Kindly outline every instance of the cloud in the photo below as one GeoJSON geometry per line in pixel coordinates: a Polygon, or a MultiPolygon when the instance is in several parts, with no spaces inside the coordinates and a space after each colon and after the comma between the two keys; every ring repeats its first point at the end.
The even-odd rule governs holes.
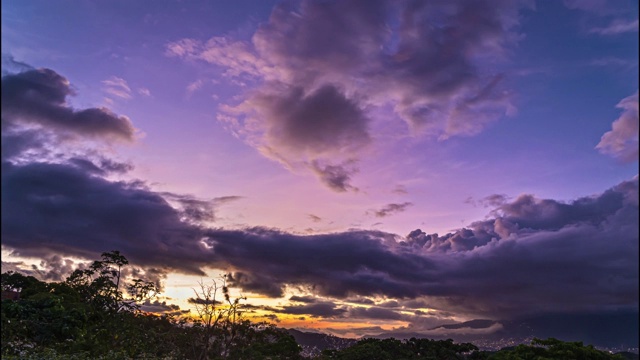
{"type": "Polygon", "coordinates": [[[133,165],[126,163],[121,163],[105,158],[100,158],[96,160],[92,160],[84,157],[73,157],[68,159],[68,164],[79,168],[88,173],[103,176],[112,173],[125,173],[133,169],[133,165]]]}
{"type": "Polygon", "coordinates": [[[636,93],[623,99],[617,104],[617,108],[623,109],[621,116],[612,123],[612,129],[604,134],[596,147],[600,152],[612,156],[621,160],[630,162],[638,160],[638,143],[639,121],[638,96],[637,90],[636,93]]]}
{"type": "Polygon", "coordinates": [[[357,192],[359,189],[351,185],[351,176],[357,172],[357,169],[351,166],[348,162],[341,165],[322,165],[317,161],[313,161],[310,166],[315,174],[318,176],[321,181],[333,191],[340,192],[352,191],[357,192]]]}
{"type": "Polygon", "coordinates": [[[392,190],[393,193],[401,195],[405,195],[409,193],[408,192],[405,186],[400,184],[399,185],[395,185],[397,186],[392,190]]]}
{"type": "Polygon", "coordinates": [[[609,9],[610,2],[606,0],[564,0],[564,5],[571,9],[578,9],[584,11],[595,13],[599,13],[611,11],[607,9],[609,9]]]}
{"type": "Polygon", "coordinates": [[[590,33],[594,33],[602,35],[616,35],[624,33],[633,32],[638,32],[638,19],[632,20],[627,20],[617,19],[607,26],[599,28],[594,28],[589,30],[590,33]]]}
{"type": "Polygon", "coordinates": [[[315,223],[322,221],[322,218],[318,216],[311,214],[307,214],[307,217],[314,222],[317,222],[315,223]]]}
{"type": "MultiPolygon", "coordinates": [[[[215,206],[238,200],[237,196],[201,199],[187,195],[155,192],[140,180],[116,181],[104,176],[113,171],[127,171],[127,165],[84,151],[75,151],[63,157],[5,157],[2,162],[1,233],[3,248],[16,255],[40,257],[46,260],[38,270],[48,272],[53,279],[70,266],[64,259],[71,256],[94,260],[102,252],[117,249],[149,275],[161,279],[169,270],[204,276],[209,267],[229,272],[228,284],[241,290],[278,298],[297,288],[305,289],[306,298],[299,296],[291,301],[317,296],[318,301],[284,306],[277,311],[316,316],[344,317],[362,312],[359,316],[395,318],[389,299],[412,311],[430,309],[426,322],[430,324],[450,313],[491,318],[513,317],[538,312],[594,311],[600,309],[638,309],[638,178],[623,182],[600,194],[565,202],[523,194],[512,200],[501,198],[494,202],[488,218],[444,235],[415,230],[404,236],[378,231],[357,230],[335,233],[303,235],[261,227],[232,229],[216,228],[202,222],[215,220],[215,206]],[[375,310],[356,310],[340,303],[352,299],[377,300],[375,310]]],[[[3,153],[27,153],[36,149],[50,149],[49,137],[74,130],[74,135],[92,138],[96,132],[70,128],[48,112],[28,108],[33,104],[67,109],[54,113],[64,117],[73,111],[63,104],[70,91],[69,83],[50,69],[3,77],[3,127],[6,107],[11,108],[9,132],[3,128],[3,153]],[[18,116],[30,111],[50,118],[31,123],[18,116]],[[14,130],[25,125],[37,125],[48,133],[31,129],[14,130]],[[14,139],[12,145],[5,148],[6,138],[14,139]],[[24,99],[9,105],[6,99],[24,99]]],[[[348,183],[335,168],[316,162],[317,167],[338,185],[348,189],[348,183]]],[[[630,102],[637,101],[637,94],[620,102],[627,115],[630,102]]],[[[422,316],[412,316],[408,321],[417,322],[422,316]]]]}
{"type": "Polygon", "coordinates": [[[389,309],[379,307],[354,307],[349,310],[349,315],[358,318],[362,318],[384,320],[402,320],[407,318],[400,313],[389,309]]]}
{"type": "Polygon", "coordinates": [[[294,295],[289,298],[290,301],[308,303],[313,303],[317,302],[317,298],[309,296],[296,296],[294,295]]]}
{"type": "Polygon", "coordinates": [[[131,90],[127,83],[124,79],[112,75],[109,79],[101,81],[104,86],[104,91],[109,94],[116,97],[127,100],[132,98],[131,90]]]}
{"type": "Polygon", "coordinates": [[[638,19],[629,18],[629,14],[637,14],[637,3],[633,1],[617,1],[613,2],[604,0],[565,0],[564,3],[566,7],[570,9],[583,11],[587,16],[588,20],[597,22],[600,25],[606,20],[610,21],[608,25],[603,26],[591,26],[587,29],[587,33],[608,36],[616,35],[638,31],[638,19]]]}
{"type": "Polygon", "coordinates": [[[188,95],[191,95],[198,90],[204,85],[204,80],[200,79],[193,82],[189,83],[186,89],[188,95]]]}
{"type": "Polygon", "coordinates": [[[242,199],[245,197],[241,196],[231,195],[232,196],[227,196],[217,197],[212,200],[214,204],[219,205],[225,204],[237,201],[242,199]]]}
{"type": "MultiPolygon", "coordinates": [[[[160,279],[163,271],[173,267],[187,273],[204,274],[200,265],[182,264],[171,259],[171,253],[188,251],[197,256],[202,245],[199,241],[199,229],[194,223],[201,218],[202,213],[190,210],[200,205],[177,195],[186,205],[181,209],[172,207],[160,193],[153,192],[141,180],[113,181],[105,177],[112,174],[124,174],[133,168],[131,164],[102,156],[100,150],[85,146],[82,140],[133,140],[134,127],[128,118],[114,115],[109,109],[92,109],[74,110],[67,105],[66,97],[73,94],[70,84],[64,77],[49,69],[39,69],[2,76],[2,111],[2,203],[3,246],[18,254],[49,259],[51,253],[95,260],[102,252],[116,248],[148,270],[148,275],[160,279]],[[158,252],[147,260],[146,252],[149,247],[158,252]]],[[[60,261],[50,260],[43,269],[60,268],[60,261]]]]}
{"type": "Polygon", "coordinates": [[[614,57],[605,57],[601,58],[595,59],[590,62],[589,65],[594,66],[618,68],[625,70],[631,70],[638,67],[638,62],[634,60],[629,59],[625,59],[614,57]]]}
{"type": "Polygon", "coordinates": [[[1,56],[2,77],[11,73],[22,72],[31,70],[35,70],[32,66],[23,62],[17,61],[11,54],[7,54],[3,53],[1,56]]]}
{"type": "Polygon", "coordinates": [[[238,287],[247,291],[265,295],[274,298],[284,296],[284,284],[277,282],[273,282],[268,275],[263,277],[258,271],[252,271],[248,272],[242,271],[230,272],[227,277],[229,286],[238,287]]]}
{"type": "MultiPolygon", "coordinates": [[[[53,252],[92,258],[106,247],[119,249],[136,264],[203,274],[200,269],[205,266],[232,269],[229,285],[274,297],[282,296],[284,287],[303,285],[322,296],[345,299],[355,296],[386,296],[394,298],[429,298],[429,307],[471,314],[508,316],[538,309],[542,311],[637,306],[638,179],[622,183],[598,196],[579,199],[568,204],[524,195],[494,210],[495,218],[474,223],[467,228],[441,236],[415,231],[403,239],[395,235],[371,230],[307,236],[295,235],[271,229],[257,228],[234,230],[215,229],[203,230],[180,220],[181,215],[160,196],[146,189],[123,183],[115,183],[83,173],[80,169],[58,164],[32,164],[21,166],[5,164],[2,174],[3,188],[8,190],[2,198],[2,245],[22,255],[44,256],[53,252]],[[21,212],[7,211],[19,207],[21,212]]],[[[286,311],[319,315],[321,308],[291,308],[286,311]]]]}
{"type": "Polygon", "coordinates": [[[188,222],[194,224],[205,224],[216,220],[215,210],[222,205],[242,199],[244,197],[238,196],[229,196],[217,197],[210,200],[197,198],[191,195],[183,194],[179,194],[167,192],[160,193],[160,195],[171,203],[175,209],[179,209],[181,216],[181,221],[188,222]]]}
{"type": "Polygon", "coordinates": [[[146,97],[150,97],[152,96],[150,90],[146,88],[139,88],[138,91],[139,94],[146,97]]]}
{"type": "Polygon", "coordinates": [[[51,69],[37,69],[15,74],[10,74],[2,77],[2,114],[3,136],[7,130],[15,130],[16,126],[36,125],[57,131],[84,137],[103,139],[115,139],[129,141],[134,139],[135,130],[130,120],[124,116],[119,116],[105,108],[91,108],[80,110],[75,110],[67,105],[66,98],[73,94],[69,81],[51,69]]]}
{"type": "Polygon", "coordinates": [[[184,314],[189,312],[189,310],[181,310],[178,305],[171,304],[167,304],[166,301],[162,301],[156,300],[152,302],[148,299],[142,303],[140,307],[140,310],[148,312],[152,312],[158,314],[170,314],[179,315],[184,314]]]}
{"type": "MultiPolygon", "coordinates": [[[[494,66],[507,58],[508,49],[518,41],[518,13],[523,3],[508,1],[481,1],[415,2],[369,1],[329,2],[303,1],[276,5],[268,21],[260,25],[249,42],[216,36],[208,40],[184,39],[166,44],[166,55],[192,61],[204,61],[221,70],[222,76],[232,82],[245,84],[248,88],[239,103],[222,105],[219,117],[265,155],[293,169],[300,163],[338,163],[366,155],[377,134],[376,122],[404,121],[414,133],[441,139],[478,134],[489,124],[515,111],[510,93],[505,87],[502,73],[494,66]],[[375,114],[383,109],[391,109],[395,116],[381,118],[375,114]]],[[[335,187],[320,177],[324,184],[335,190],[343,191],[344,187],[335,187]]]]}
{"type": "Polygon", "coordinates": [[[334,303],[328,302],[319,302],[303,305],[295,305],[283,306],[281,310],[276,311],[289,314],[302,315],[308,315],[312,317],[316,317],[331,318],[340,317],[348,311],[343,308],[338,308],[334,303]]]}
{"type": "Polygon", "coordinates": [[[177,202],[177,207],[181,208],[182,218],[183,221],[192,221],[195,223],[200,223],[215,220],[214,209],[214,204],[212,201],[202,200],[189,195],[166,193],[162,193],[164,198],[177,202]]]}
{"type": "MultiPolygon", "coordinates": [[[[46,256],[52,252],[91,258],[108,248],[117,248],[137,265],[203,275],[203,267],[227,269],[231,274],[228,285],[274,297],[283,296],[286,286],[303,286],[320,296],[347,301],[355,296],[379,296],[402,299],[424,299],[429,302],[415,305],[472,315],[504,317],[535,311],[587,310],[605,307],[621,308],[637,306],[638,179],[627,181],[597,196],[582,198],[566,203],[523,195],[492,210],[493,218],[473,223],[466,228],[444,235],[426,234],[418,229],[405,237],[377,231],[359,231],[305,236],[291,234],[274,229],[254,228],[233,230],[200,228],[180,218],[185,215],[171,206],[161,195],[139,185],[109,181],[73,166],[62,164],[37,164],[17,165],[5,163],[2,173],[2,235],[4,247],[24,256],[46,256]],[[8,211],[16,208],[24,209],[20,212],[8,211]]],[[[345,316],[340,307],[292,307],[282,308],[297,314],[345,316]]]]}
{"type": "Polygon", "coordinates": [[[209,300],[201,298],[189,298],[188,297],[187,302],[191,304],[204,305],[209,305],[222,304],[222,302],[214,299],[209,299],[209,300]]]}
{"type": "Polygon", "coordinates": [[[508,196],[504,194],[493,194],[483,198],[479,200],[476,200],[472,197],[467,198],[465,201],[466,204],[470,204],[474,206],[481,205],[486,208],[487,207],[491,207],[495,208],[507,202],[508,196]]]}
{"type": "Polygon", "coordinates": [[[412,298],[427,297],[432,307],[468,313],[498,316],[527,312],[533,309],[565,311],[572,309],[590,309],[604,306],[633,307],[637,297],[637,252],[638,240],[637,221],[638,207],[636,198],[638,184],[635,180],[623,183],[597,197],[582,198],[567,204],[551,200],[541,200],[525,195],[496,209],[494,219],[473,223],[467,228],[442,236],[425,234],[417,230],[398,243],[392,234],[366,231],[300,237],[267,229],[256,228],[239,231],[215,230],[208,234],[211,244],[224,262],[245,272],[256,271],[269,286],[310,285],[318,295],[347,299],[351,295],[412,298]]]}
{"type": "Polygon", "coordinates": [[[328,84],[310,93],[305,93],[302,88],[294,88],[283,97],[265,94],[259,97],[254,98],[250,103],[263,114],[266,127],[265,139],[267,144],[286,154],[293,151],[305,153],[312,157],[326,153],[354,151],[371,141],[367,131],[367,124],[368,120],[354,101],[347,98],[336,86],[328,84]]]}
{"type": "Polygon", "coordinates": [[[382,208],[378,210],[373,211],[373,212],[375,216],[380,218],[392,215],[401,212],[405,212],[406,208],[413,205],[413,203],[409,202],[405,202],[399,204],[395,203],[391,203],[386,205],[382,208]]]}
{"type": "Polygon", "coordinates": [[[137,183],[113,182],[93,174],[85,168],[64,164],[34,163],[18,165],[5,162],[2,167],[2,187],[8,194],[2,198],[2,227],[3,245],[14,249],[19,255],[41,257],[52,252],[83,257],[90,259],[109,249],[116,248],[138,265],[179,269],[184,272],[204,275],[199,266],[191,262],[199,257],[198,228],[180,220],[190,212],[182,213],[170,206],[164,198],[137,183]],[[184,257],[188,252],[189,263],[183,263],[184,257]],[[21,212],[9,211],[20,207],[21,212]]]}

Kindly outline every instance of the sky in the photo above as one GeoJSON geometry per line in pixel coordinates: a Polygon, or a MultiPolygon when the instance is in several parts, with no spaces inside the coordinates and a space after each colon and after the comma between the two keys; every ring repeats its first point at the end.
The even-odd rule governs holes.
{"type": "Polygon", "coordinates": [[[18,270],[55,282],[107,251],[118,250],[133,263],[129,275],[156,280],[165,292],[148,307],[160,311],[187,309],[197,283],[226,274],[235,294],[247,296],[248,316],[271,320],[282,326],[321,330],[350,337],[393,330],[432,334],[436,326],[476,319],[506,320],[546,314],[638,312],[638,2],[593,0],[535,1],[490,0],[458,1],[160,1],[156,2],[2,1],[2,271],[18,270]]]}

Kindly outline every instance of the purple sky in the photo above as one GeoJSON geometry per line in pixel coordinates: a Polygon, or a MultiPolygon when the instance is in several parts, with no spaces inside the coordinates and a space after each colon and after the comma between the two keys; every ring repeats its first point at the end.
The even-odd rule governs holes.
{"type": "MultiPolygon", "coordinates": [[[[339,329],[351,326],[351,335],[394,327],[420,333],[442,323],[480,318],[505,319],[551,312],[638,310],[638,1],[567,0],[563,1],[165,1],[153,2],[31,1],[2,1],[2,270],[20,269],[57,281],[78,264],[117,248],[136,265],[135,271],[162,282],[168,295],[179,286],[189,289],[200,278],[222,271],[230,273],[235,291],[249,294],[259,313],[295,326],[339,329]]],[[[173,303],[187,304],[174,296],[173,303]]]]}

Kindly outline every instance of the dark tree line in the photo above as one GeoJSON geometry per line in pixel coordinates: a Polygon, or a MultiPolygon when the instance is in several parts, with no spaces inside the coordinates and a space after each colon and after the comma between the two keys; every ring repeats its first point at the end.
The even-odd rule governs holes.
{"type": "Polygon", "coordinates": [[[404,341],[393,339],[365,339],[348,348],[340,350],[326,350],[316,359],[323,360],[333,359],[346,360],[463,360],[549,360],[553,359],[566,360],[625,360],[621,355],[614,355],[595,349],[592,345],[584,346],[582,342],[565,342],[551,338],[546,340],[534,339],[530,345],[519,345],[513,348],[494,352],[488,351],[481,351],[474,345],[470,343],[455,344],[452,340],[436,340],[412,338],[404,341]]]}
{"type": "Polygon", "coordinates": [[[127,284],[122,283],[122,270],[129,262],[117,251],[102,254],[102,259],[83,270],[76,270],[63,282],[43,282],[33,277],[14,272],[2,273],[2,292],[20,292],[19,300],[2,299],[2,317],[1,354],[3,359],[246,359],[300,359],[301,348],[287,332],[272,325],[252,323],[242,319],[239,313],[240,299],[230,299],[227,286],[202,287],[201,292],[196,292],[200,319],[192,321],[170,315],[155,315],[140,310],[140,304],[156,295],[158,290],[154,283],[136,279],[127,284]],[[220,291],[226,302],[222,304],[215,299],[216,291],[220,291]]]}
{"type": "MultiPolygon", "coordinates": [[[[48,283],[16,272],[2,273],[1,282],[3,293],[19,294],[19,299],[3,298],[1,316],[2,334],[0,355],[5,359],[189,359],[201,360],[234,359],[250,359],[293,360],[302,359],[301,348],[287,331],[265,323],[253,323],[242,318],[241,298],[232,299],[224,279],[207,285],[202,282],[191,303],[195,305],[198,318],[193,320],[167,315],[155,315],[140,310],[141,303],[154,297],[159,292],[155,284],[137,278],[123,285],[122,270],[129,261],[117,251],[102,253],[102,259],[94,262],[87,268],[74,271],[65,281],[48,283]]],[[[342,349],[326,350],[314,359],[369,360],[395,360],[432,359],[437,360],[470,359],[504,360],[519,359],[623,359],[577,342],[564,342],[554,339],[536,340],[530,345],[523,345],[497,352],[483,352],[471,343],[454,344],[452,340],[441,341],[413,338],[408,340],[384,339],[364,339],[349,347],[342,349]]]]}

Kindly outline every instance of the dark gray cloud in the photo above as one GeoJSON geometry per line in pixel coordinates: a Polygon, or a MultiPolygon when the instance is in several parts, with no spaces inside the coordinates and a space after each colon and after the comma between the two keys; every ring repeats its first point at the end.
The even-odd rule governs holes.
{"type": "Polygon", "coordinates": [[[2,128],[2,142],[1,147],[2,151],[1,158],[5,160],[17,157],[23,154],[29,150],[38,153],[42,152],[44,150],[45,144],[52,142],[48,135],[36,130],[21,130],[11,129],[3,123],[2,128]]]}
{"type": "MultiPolygon", "coordinates": [[[[284,295],[284,284],[280,282],[273,282],[269,275],[265,276],[260,274],[260,270],[256,271],[250,270],[248,271],[240,271],[229,273],[227,278],[229,286],[238,287],[244,290],[269,296],[270,297],[280,297],[284,295]]],[[[226,261],[222,261],[224,264],[226,261]]]]}
{"type": "Polygon", "coordinates": [[[160,302],[159,300],[151,301],[152,300],[147,300],[140,305],[140,310],[154,313],[180,315],[184,314],[189,312],[189,310],[183,310],[177,305],[173,304],[169,304],[165,301],[160,302]]]}
{"type": "Polygon", "coordinates": [[[231,196],[227,196],[217,197],[213,199],[213,203],[217,205],[220,205],[229,203],[237,201],[243,199],[243,197],[241,196],[237,196],[233,195],[231,196]]]}
{"type": "MultiPolygon", "coordinates": [[[[206,62],[222,67],[224,76],[234,83],[240,82],[251,85],[240,104],[222,106],[219,117],[264,154],[294,169],[297,164],[318,161],[335,163],[362,156],[374,137],[372,117],[376,109],[390,109],[416,133],[423,133],[443,139],[453,136],[476,134],[492,122],[514,111],[510,93],[504,88],[504,74],[495,69],[518,39],[519,11],[526,2],[514,1],[336,1],[324,2],[305,0],[276,5],[268,21],[260,25],[249,43],[223,37],[214,37],[205,42],[195,39],[183,39],[167,44],[167,55],[206,62]]],[[[335,190],[343,189],[320,177],[325,184],[335,190]]]]}
{"type": "Polygon", "coordinates": [[[368,119],[354,100],[346,98],[342,91],[334,85],[327,84],[308,93],[302,88],[295,88],[284,94],[260,94],[251,99],[250,103],[256,109],[260,109],[265,122],[266,130],[265,138],[267,145],[286,156],[293,152],[301,152],[313,157],[327,153],[337,153],[343,151],[350,151],[367,144],[370,140],[367,130],[368,119]]]}
{"type": "Polygon", "coordinates": [[[184,263],[180,253],[191,259],[202,258],[200,251],[203,245],[199,244],[199,229],[180,220],[181,213],[169,205],[164,198],[137,183],[112,182],[92,174],[85,169],[63,164],[35,163],[20,166],[5,161],[2,166],[2,231],[3,245],[15,249],[17,254],[41,257],[53,252],[93,259],[102,252],[118,249],[137,264],[172,268],[203,275],[198,266],[191,261],[184,263]]]}
{"type": "Polygon", "coordinates": [[[28,276],[33,276],[44,281],[62,281],[76,269],[82,269],[89,264],[77,263],[69,259],[66,259],[59,255],[50,255],[42,259],[39,264],[35,264],[29,265],[23,262],[2,262],[2,272],[12,271],[19,272],[28,276]]]}
{"type": "MultiPolygon", "coordinates": [[[[429,277],[431,263],[416,254],[406,253],[401,256],[393,250],[404,251],[404,248],[390,246],[395,236],[387,233],[368,231],[355,231],[346,233],[306,236],[300,236],[263,228],[253,228],[244,230],[210,230],[207,234],[209,238],[207,242],[215,249],[215,259],[241,269],[264,269],[252,272],[254,277],[259,276],[263,286],[269,286],[269,292],[281,294],[285,284],[312,286],[317,293],[328,296],[346,296],[351,293],[376,293],[400,296],[413,293],[410,285],[414,281],[408,277],[413,276],[417,279],[429,277]],[[274,286],[280,287],[279,291],[273,290],[274,286]]],[[[255,282],[253,277],[249,283],[254,286],[255,282]]]]}
{"type": "Polygon", "coordinates": [[[293,296],[289,298],[290,301],[308,303],[314,303],[318,301],[319,300],[315,297],[309,296],[293,296]]]}
{"type": "Polygon", "coordinates": [[[106,175],[110,173],[116,173],[123,174],[129,172],[134,168],[132,164],[116,161],[102,157],[98,157],[98,159],[92,160],[85,157],[73,157],[67,160],[69,164],[80,168],[88,173],[91,173],[97,175],[106,175]]]}
{"type": "Polygon", "coordinates": [[[295,305],[283,306],[281,310],[277,310],[283,313],[299,315],[308,315],[312,317],[318,317],[331,318],[340,317],[344,315],[347,311],[346,309],[337,307],[336,304],[329,302],[320,302],[316,303],[312,303],[304,305],[295,305]]]}
{"type": "Polygon", "coordinates": [[[317,161],[313,161],[310,166],[314,172],[324,184],[334,191],[338,192],[355,191],[359,190],[351,184],[351,178],[358,170],[348,164],[338,165],[322,165],[317,161]]]}
{"type": "Polygon", "coordinates": [[[243,199],[243,196],[229,196],[217,197],[210,200],[198,198],[192,195],[164,192],[159,195],[171,202],[173,207],[179,210],[181,214],[181,220],[196,225],[206,224],[216,220],[216,210],[219,206],[243,199]]]}
{"type": "Polygon", "coordinates": [[[368,298],[359,297],[357,298],[348,298],[344,300],[345,302],[350,303],[360,304],[367,305],[374,305],[375,303],[374,301],[368,298]]]}
{"type": "Polygon", "coordinates": [[[222,302],[214,299],[209,300],[201,298],[189,298],[188,297],[187,302],[191,304],[204,305],[213,305],[222,304],[222,302]]]}
{"type": "Polygon", "coordinates": [[[407,317],[396,311],[380,307],[373,306],[369,307],[354,307],[349,310],[349,315],[358,318],[362,318],[382,320],[399,320],[406,319],[407,317]]]}
{"type": "Polygon", "coordinates": [[[376,217],[384,217],[392,215],[406,210],[406,208],[413,205],[413,203],[409,202],[405,202],[403,203],[391,203],[386,205],[382,208],[378,210],[374,210],[373,213],[376,217]]]}
{"type": "Polygon", "coordinates": [[[211,200],[207,200],[199,199],[191,195],[179,194],[165,192],[161,195],[167,199],[176,203],[176,208],[180,209],[182,215],[182,219],[186,221],[190,221],[196,224],[215,220],[215,211],[214,213],[215,202],[211,200]]]}
{"type": "Polygon", "coordinates": [[[70,108],[66,101],[67,97],[74,94],[68,80],[51,69],[37,69],[14,74],[7,74],[2,77],[2,114],[3,132],[5,126],[21,124],[34,124],[80,136],[107,139],[133,140],[135,130],[130,120],[123,116],[119,116],[105,108],[92,108],[77,110],[70,108]]]}
{"type": "Polygon", "coordinates": [[[549,310],[589,309],[601,306],[616,307],[633,307],[638,297],[637,282],[638,212],[637,195],[639,182],[635,179],[621,184],[596,197],[582,198],[570,203],[536,199],[525,195],[496,209],[494,219],[473,223],[467,228],[441,236],[417,230],[408,235],[403,242],[396,243],[391,235],[378,232],[354,232],[300,237],[272,230],[257,228],[234,232],[218,230],[208,233],[217,255],[232,267],[255,270],[268,284],[308,284],[320,295],[347,299],[349,295],[382,295],[401,298],[427,298],[427,307],[494,316],[542,309],[549,310]]]}
{"type": "Polygon", "coordinates": [[[120,250],[134,262],[147,267],[147,276],[159,281],[169,268],[202,275],[201,266],[192,262],[200,256],[199,228],[189,224],[195,219],[193,214],[175,209],[158,193],[153,192],[141,181],[112,181],[105,178],[107,174],[128,172],[132,165],[101,156],[98,151],[85,148],[58,147],[70,133],[80,141],[86,138],[106,140],[114,138],[132,141],[134,130],[128,118],[115,116],[107,109],[74,110],[67,105],[67,97],[73,94],[70,84],[64,77],[49,69],[38,69],[2,76],[2,201],[2,233],[3,245],[17,254],[47,259],[41,266],[45,278],[52,279],[54,274],[62,275],[68,264],[50,254],[95,259],[104,251],[120,250]],[[172,258],[175,253],[191,253],[188,264],[172,258]],[[146,254],[151,247],[153,254],[146,254]]]}
{"type": "Polygon", "coordinates": [[[30,65],[20,61],[15,60],[14,55],[2,53],[1,60],[2,76],[9,74],[27,71],[35,69],[30,65]]]}

